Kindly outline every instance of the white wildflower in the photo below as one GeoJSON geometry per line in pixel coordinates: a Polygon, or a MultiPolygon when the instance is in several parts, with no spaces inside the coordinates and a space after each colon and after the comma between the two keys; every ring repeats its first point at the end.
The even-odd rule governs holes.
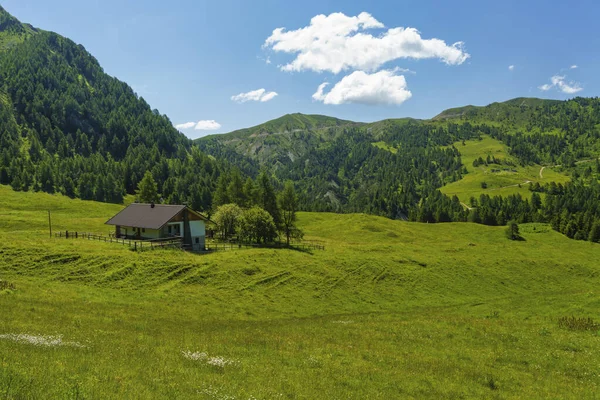
{"type": "Polygon", "coordinates": [[[205,360],[209,357],[206,353],[200,352],[182,351],[182,355],[186,358],[195,361],[201,360],[205,360]]]}
{"type": "Polygon", "coordinates": [[[223,368],[228,365],[235,365],[239,364],[239,361],[231,359],[226,358],[221,356],[215,356],[209,357],[208,353],[202,352],[192,352],[187,350],[181,352],[184,357],[190,360],[195,361],[205,361],[209,365],[218,367],[223,368]]]}
{"type": "Polygon", "coordinates": [[[228,359],[221,356],[218,356],[214,357],[210,357],[206,362],[207,364],[218,367],[223,368],[227,365],[234,365],[238,363],[236,360],[228,359]]]}
{"type": "Polygon", "coordinates": [[[0,339],[9,340],[19,343],[30,344],[36,346],[54,347],[59,346],[64,346],[82,348],[88,347],[80,343],[72,341],[62,341],[62,335],[52,336],[39,336],[27,334],[0,334],[0,339]]]}
{"type": "Polygon", "coordinates": [[[235,400],[236,398],[235,396],[227,395],[229,394],[224,394],[218,389],[211,386],[207,387],[209,388],[202,389],[201,391],[198,391],[198,393],[207,395],[211,397],[212,398],[220,400],[235,400]]]}

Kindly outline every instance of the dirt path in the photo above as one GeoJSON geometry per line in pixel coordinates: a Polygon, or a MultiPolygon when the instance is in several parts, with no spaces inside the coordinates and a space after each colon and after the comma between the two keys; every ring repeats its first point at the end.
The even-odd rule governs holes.
{"type": "MultiPolygon", "coordinates": [[[[581,164],[586,163],[593,162],[596,160],[594,159],[586,159],[584,160],[580,160],[575,162],[575,164],[581,164]]],[[[543,172],[546,167],[547,166],[542,166],[539,173],[540,178],[543,179],[543,172]]],[[[548,168],[551,168],[560,167],[563,165],[558,164],[556,165],[548,166],[548,168]]]]}
{"type": "Polygon", "coordinates": [[[493,188],[489,189],[490,191],[494,190],[498,190],[506,188],[522,186],[533,182],[529,180],[527,180],[522,183],[505,186],[501,187],[493,188]]]}
{"type": "Polygon", "coordinates": [[[473,209],[473,208],[469,206],[465,203],[464,202],[460,202],[460,204],[468,210],[469,210],[469,211],[473,209]]]}

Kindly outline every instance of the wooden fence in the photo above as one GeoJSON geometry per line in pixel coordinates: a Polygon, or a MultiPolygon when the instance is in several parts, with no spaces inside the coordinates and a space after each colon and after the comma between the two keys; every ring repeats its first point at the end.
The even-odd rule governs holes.
{"type": "Polygon", "coordinates": [[[205,245],[207,251],[216,251],[235,250],[247,248],[271,248],[275,249],[288,248],[302,251],[325,250],[324,243],[319,241],[308,241],[296,242],[288,244],[284,242],[278,242],[266,244],[261,244],[233,241],[235,242],[207,242],[205,245]]]}
{"type": "MultiPolygon", "coordinates": [[[[96,240],[107,243],[114,243],[128,246],[136,251],[141,251],[162,248],[174,248],[186,250],[191,250],[191,246],[183,244],[183,237],[166,238],[145,240],[126,238],[118,238],[113,235],[106,236],[84,232],[78,232],[67,231],[55,233],[56,238],[96,240]]],[[[205,251],[209,252],[255,248],[272,248],[277,249],[286,248],[304,251],[321,250],[325,250],[324,242],[319,241],[305,241],[295,242],[288,244],[284,242],[278,242],[266,244],[260,244],[234,241],[230,242],[207,241],[205,245],[205,251]]]]}
{"type": "Polygon", "coordinates": [[[162,248],[175,248],[182,249],[182,237],[177,237],[162,239],[153,239],[145,240],[125,238],[118,238],[112,235],[107,236],[94,234],[85,232],[74,232],[66,231],[56,233],[54,237],[70,239],[84,239],[101,241],[107,243],[114,243],[123,245],[127,245],[134,250],[139,251],[162,248]]]}

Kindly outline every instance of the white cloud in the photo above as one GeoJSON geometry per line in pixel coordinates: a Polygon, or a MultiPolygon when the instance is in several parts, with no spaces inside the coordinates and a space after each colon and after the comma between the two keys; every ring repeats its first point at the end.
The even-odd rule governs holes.
{"type": "Polygon", "coordinates": [[[556,75],[551,77],[551,84],[544,84],[538,87],[541,91],[547,91],[555,87],[560,91],[567,94],[573,94],[583,90],[579,83],[573,82],[572,81],[568,83],[565,80],[565,76],[556,75]]]}
{"type": "Polygon", "coordinates": [[[397,27],[389,29],[382,34],[376,36],[363,32],[369,29],[380,29],[385,27],[368,13],[364,12],[357,16],[349,17],[342,13],[333,13],[327,16],[317,15],[311,19],[310,25],[296,30],[287,31],[283,28],[276,28],[262,46],[280,52],[295,54],[296,58],[290,63],[279,67],[285,71],[296,71],[311,70],[319,72],[328,71],[335,73],[350,69],[374,71],[387,62],[402,58],[424,59],[429,58],[438,58],[449,65],[459,65],[471,56],[463,49],[463,41],[448,45],[441,39],[422,39],[419,31],[414,28],[397,27]]]}
{"type": "Polygon", "coordinates": [[[184,123],[176,125],[175,124],[175,128],[179,130],[183,130],[193,128],[196,124],[196,122],[186,122],[188,123],[184,123]]]}
{"type": "Polygon", "coordinates": [[[194,128],[196,130],[216,130],[220,128],[221,128],[221,124],[220,124],[214,120],[202,120],[198,121],[194,128]]]}
{"type": "Polygon", "coordinates": [[[515,67],[514,65],[510,65],[509,67],[508,65],[508,70],[511,71],[512,71],[516,68],[515,67]]]}
{"type": "Polygon", "coordinates": [[[268,92],[263,88],[256,90],[245,93],[241,93],[237,95],[231,96],[231,100],[240,103],[244,103],[248,101],[255,101],[266,102],[272,99],[279,94],[275,92],[268,92]]]}
{"type": "Polygon", "coordinates": [[[269,92],[265,94],[260,98],[261,103],[262,102],[266,102],[271,100],[278,95],[276,92],[269,92]]]}
{"type": "Polygon", "coordinates": [[[395,72],[408,73],[416,75],[416,71],[410,70],[411,69],[401,68],[398,67],[394,69],[395,72]]]}
{"type": "Polygon", "coordinates": [[[576,65],[572,65],[571,64],[570,69],[576,69],[579,67],[576,65]]]}
{"type": "Polygon", "coordinates": [[[271,64],[272,63],[270,57],[268,57],[265,59],[265,63],[267,64],[271,64]]]}
{"type": "Polygon", "coordinates": [[[214,120],[201,120],[197,122],[189,122],[176,125],[175,124],[175,128],[179,130],[185,130],[193,128],[196,130],[216,130],[221,128],[221,124],[220,124],[214,120]]]}
{"type": "Polygon", "coordinates": [[[413,95],[408,89],[404,75],[396,75],[397,70],[383,70],[372,74],[369,74],[363,71],[356,71],[346,76],[339,82],[326,94],[323,90],[330,84],[326,83],[321,84],[313,95],[313,99],[317,101],[321,101],[326,104],[332,104],[336,105],[348,103],[355,103],[375,105],[378,104],[401,104],[413,95]]]}

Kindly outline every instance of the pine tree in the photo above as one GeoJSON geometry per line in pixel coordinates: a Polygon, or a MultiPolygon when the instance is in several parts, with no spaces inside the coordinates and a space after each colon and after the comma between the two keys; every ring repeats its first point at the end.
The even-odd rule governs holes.
{"type": "Polygon", "coordinates": [[[243,206],[247,207],[250,207],[258,203],[257,195],[257,191],[256,186],[252,178],[248,177],[245,182],[244,185],[243,189],[245,198],[247,203],[243,206]]]}
{"type": "Polygon", "coordinates": [[[589,241],[597,243],[600,242],[600,221],[596,220],[593,224],[590,231],[588,238],[589,241]]]}
{"type": "Polygon", "coordinates": [[[229,177],[226,172],[222,172],[217,181],[217,185],[216,190],[213,197],[213,210],[222,205],[231,203],[229,197],[227,187],[228,189],[229,177]]]}
{"type": "Polygon", "coordinates": [[[280,194],[278,200],[282,218],[282,223],[281,225],[283,233],[286,238],[286,242],[289,246],[291,238],[300,238],[303,236],[302,232],[296,226],[296,213],[298,209],[298,199],[292,181],[287,181],[282,192],[280,194]]]}
{"type": "Polygon", "coordinates": [[[506,230],[506,235],[508,239],[513,240],[517,240],[521,239],[521,236],[520,236],[518,224],[513,220],[512,220],[508,222],[506,230]]]}
{"type": "Polygon", "coordinates": [[[281,216],[277,201],[276,195],[270,179],[264,170],[258,177],[258,190],[259,206],[265,210],[271,215],[276,226],[280,227],[281,221],[281,216]]]}
{"type": "Polygon", "coordinates": [[[143,203],[150,203],[158,201],[158,196],[157,185],[151,173],[147,171],[144,176],[142,180],[139,182],[138,189],[136,193],[136,201],[143,203]]]}
{"type": "Polygon", "coordinates": [[[539,194],[535,192],[532,193],[531,204],[532,208],[536,211],[540,209],[542,205],[542,203],[541,198],[539,194]]]}
{"type": "Polygon", "coordinates": [[[230,181],[227,187],[227,193],[229,201],[238,205],[241,207],[245,207],[247,202],[246,197],[244,191],[244,183],[241,176],[239,171],[235,168],[230,175],[230,181]]]}

